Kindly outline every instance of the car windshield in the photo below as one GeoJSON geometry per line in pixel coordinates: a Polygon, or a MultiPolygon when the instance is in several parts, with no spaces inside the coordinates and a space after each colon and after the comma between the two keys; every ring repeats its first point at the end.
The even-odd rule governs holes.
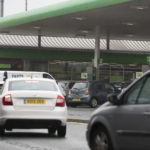
{"type": "Polygon", "coordinates": [[[84,83],[75,83],[73,87],[71,88],[74,89],[84,89],[88,87],[88,83],[86,82],[82,82],[84,83]]]}
{"type": "Polygon", "coordinates": [[[9,86],[8,90],[10,91],[21,90],[40,90],[44,91],[42,90],[49,91],[57,91],[56,85],[54,83],[45,81],[35,80],[23,80],[19,81],[11,81],[9,82],[9,86]]]}

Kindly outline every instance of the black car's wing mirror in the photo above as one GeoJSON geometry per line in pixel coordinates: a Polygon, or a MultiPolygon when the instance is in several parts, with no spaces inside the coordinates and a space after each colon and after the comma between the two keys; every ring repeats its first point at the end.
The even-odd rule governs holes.
{"type": "Polygon", "coordinates": [[[115,105],[119,105],[120,104],[120,100],[118,98],[117,94],[116,94],[112,93],[114,94],[109,94],[107,98],[109,102],[110,102],[115,105]]]}

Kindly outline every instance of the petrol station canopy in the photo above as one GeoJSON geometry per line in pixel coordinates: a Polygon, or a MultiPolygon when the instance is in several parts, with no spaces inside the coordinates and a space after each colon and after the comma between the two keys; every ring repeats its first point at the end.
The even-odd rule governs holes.
{"type": "Polygon", "coordinates": [[[0,46],[25,46],[38,47],[38,39],[40,35],[41,47],[58,47],[82,49],[83,50],[94,49],[95,30],[96,26],[100,26],[100,30],[101,48],[99,49],[106,50],[119,51],[138,52],[143,52],[150,53],[150,21],[149,17],[150,11],[150,0],[64,0],[45,7],[32,10],[25,12],[4,17],[0,19],[0,46]],[[108,46],[108,41],[110,41],[108,46]]]}

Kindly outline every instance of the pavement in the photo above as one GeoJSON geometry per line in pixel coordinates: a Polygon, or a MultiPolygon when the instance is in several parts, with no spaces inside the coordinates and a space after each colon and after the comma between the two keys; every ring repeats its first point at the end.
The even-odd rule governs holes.
{"type": "Polygon", "coordinates": [[[95,108],[85,107],[75,107],[77,108],[68,107],[68,122],[75,122],[84,123],[88,123],[89,120],[93,111],[95,110],[95,108]]]}

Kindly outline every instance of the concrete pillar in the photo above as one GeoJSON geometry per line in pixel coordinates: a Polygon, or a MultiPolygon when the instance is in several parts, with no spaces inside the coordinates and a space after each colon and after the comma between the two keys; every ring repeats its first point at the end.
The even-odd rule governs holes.
{"type": "Polygon", "coordinates": [[[98,26],[96,26],[95,34],[96,32],[95,36],[96,34],[95,39],[95,44],[94,59],[94,69],[95,79],[98,80],[99,80],[99,63],[98,63],[100,56],[100,27],[98,26]]]}
{"type": "Polygon", "coordinates": [[[108,30],[106,40],[106,46],[107,50],[110,50],[110,34],[108,30]]]}
{"type": "Polygon", "coordinates": [[[4,0],[0,0],[0,17],[3,17],[4,15],[4,0]]]}

